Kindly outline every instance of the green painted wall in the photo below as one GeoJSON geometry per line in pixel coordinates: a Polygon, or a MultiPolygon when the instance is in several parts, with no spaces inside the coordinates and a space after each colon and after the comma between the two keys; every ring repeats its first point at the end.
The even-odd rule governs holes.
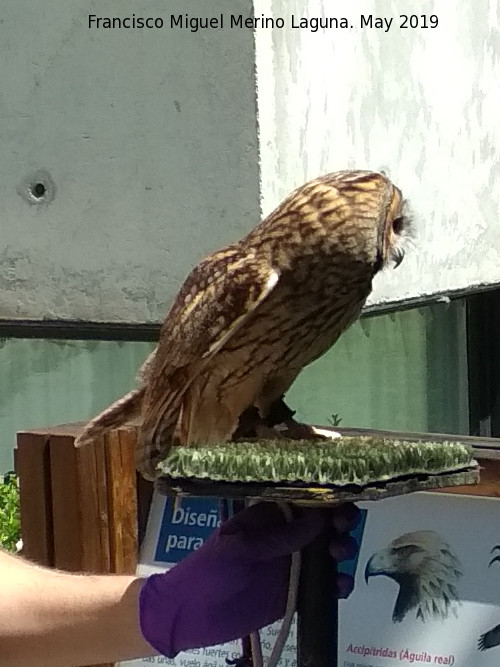
{"type": "MultiPolygon", "coordinates": [[[[127,0],[82,3],[75,0],[19,0],[3,3],[0,24],[0,111],[1,177],[0,318],[77,319],[96,321],[144,322],[160,320],[191,267],[209,252],[241,237],[259,221],[260,209],[254,54],[254,37],[251,30],[204,30],[195,34],[185,29],[170,29],[170,15],[206,15],[206,0],[150,0],[146,3],[127,0]],[[163,18],[166,28],[145,30],[88,28],[91,14],[114,17],[139,16],[163,18]],[[46,187],[46,194],[36,199],[31,192],[38,183],[46,187]]],[[[220,0],[217,12],[252,13],[252,0],[220,0]]]]}
{"type": "Polygon", "coordinates": [[[12,451],[18,431],[81,420],[89,418],[133,386],[136,371],[153,346],[149,343],[61,341],[9,339],[0,341],[0,422],[2,429],[0,444],[0,473],[13,468],[12,451]]]}
{"type": "Polygon", "coordinates": [[[398,429],[441,431],[468,433],[467,367],[465,325],[465,303],[454,302],[448,305],[443,304],[360,320],[351,328],[325,356],[304,370],[289,393],[288,402],[298,413],[298,417],[314,423],[326,424],[334,412],[342,418],[341,425],[398,429]]]}
{"type": "MultiPolygon", "coordinates": [[[[302,419],[327,425],[331,413],[339,413],[343,425],[350,425],[466,433],[468,429],[464,303],[456,302],[362,320],[348,331],[329,353],[305,370],[289,393],[288,401],[302,419]]],[[[12,468],[12,452],[16,431],[87,419],[133,386],[136,371],[153,346],[149,343],[18,340],[0,340],[0,422],[3,428],[0,443],[0,473],[12,468]]]]}

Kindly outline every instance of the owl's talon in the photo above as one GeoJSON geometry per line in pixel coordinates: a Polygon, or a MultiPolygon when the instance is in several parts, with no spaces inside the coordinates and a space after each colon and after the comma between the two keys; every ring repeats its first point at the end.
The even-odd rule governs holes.
{"type": "Polygon", "coordinates": [[[265,418],[264,423],[269,426],[272,426],[277,433],[282,437],[296,440],[325,439],[325,437],[317,433],[312,426],[297,421],[293,418],[296,412],[289,407],[282,397],[272,403],[265,418]]]}
{"type": "Polygon", "coordinates": [[[296,421],[292,416],[296,413],[288,407],[281,397],[272,404],[265,418],[261,417],[259,410],[253,406],[244,411],[239,420],[238,426],[233,435],[233,440],[263,439],[270,440],[284,439],[303,440],[309,440],[314,439],[323,440],[328,438],[316,432],[312,426],[296,421]]]}
{"type": "Polygon", "coordinates": [[[270,406],[264,420],[268,426],[273,426],[288,423],[286,422],[292,420],[297,411],[292,410],[284,401],[283,396],[273,402],[270,406]]]}
{"type": "Polygon", "coordinates": [[[313,427],[308,424],[298,422],[293,419],[289,419],[281,425],[274,426],[275,429],[282,426],[280,430],[282,437],[297,440],[326,440],[327,438],[323,435],[316,432],[313,427]]]}
{"type": "Polygon", "coordinates": [[[239,418],[238,425],[233,434],[232,439],[235,440],[253,438],[257,437],[256,426],[263,422],[257,407],[251,406],[244,411],[239,418]]]}
{"type": "Polygon", "coordinates": [[[249,440],[258,439],[275,440],[283,437],[279,432],[265,422],[260,415],[258,409],[252,406],[246,410],[240,417],[238,426],[232,437],[233,440],[249,440]]]}

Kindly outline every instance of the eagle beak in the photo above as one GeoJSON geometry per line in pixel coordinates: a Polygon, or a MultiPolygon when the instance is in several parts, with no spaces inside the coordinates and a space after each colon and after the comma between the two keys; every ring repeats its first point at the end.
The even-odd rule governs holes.
{"type": "Polygon", "coordinates": [[[370,576],[372,576],[373,573],[371,567],[374,556],[372,556],[369,560],[365,568],[365,570],[364,575],[365,581],[368,585],[368,580],[370,576]]]}

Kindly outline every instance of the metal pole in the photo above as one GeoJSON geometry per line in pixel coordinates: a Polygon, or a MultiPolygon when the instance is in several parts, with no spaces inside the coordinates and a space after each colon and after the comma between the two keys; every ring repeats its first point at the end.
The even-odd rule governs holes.
{"type": "Polygon", "coordinates": [[[298,667],[338,667],[338,602],[335,592],[337,565],[330,555],[328,549],[330,538],[326,531],[303,550],[299,589],[298,610],[297,643],[297,661],[298,667]]]}

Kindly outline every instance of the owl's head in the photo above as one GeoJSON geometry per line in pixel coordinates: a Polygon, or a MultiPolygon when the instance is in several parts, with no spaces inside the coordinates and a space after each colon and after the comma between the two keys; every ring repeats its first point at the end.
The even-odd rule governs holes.
{"type": "Polygon", "coordinates": [[[384,174],[379,174],[384,179],[385,199],[388,203],[382,207],[381,216],[379,223],[379,236],[377,262],[379,269],[392,265],[395,269],[400,265],[404,258],[408,242],[412,236],[412,222],[407,201],[403,199],[400,189],[390,182],[384,174]]]}
{"type": "Polygon", "coordinates": [[[407,202],[403,198],[401,190],[391,182],[384,172],[360,171],[345,171],[330,175],[332,185],[334,185],[340,199],[344,228],[357,240],[358,248],[362,247],[365,255],[372,265],[375,273],[388,266],[398,267],[403,260],[408,242],[412,235],[412,224],[407,202]]]}

